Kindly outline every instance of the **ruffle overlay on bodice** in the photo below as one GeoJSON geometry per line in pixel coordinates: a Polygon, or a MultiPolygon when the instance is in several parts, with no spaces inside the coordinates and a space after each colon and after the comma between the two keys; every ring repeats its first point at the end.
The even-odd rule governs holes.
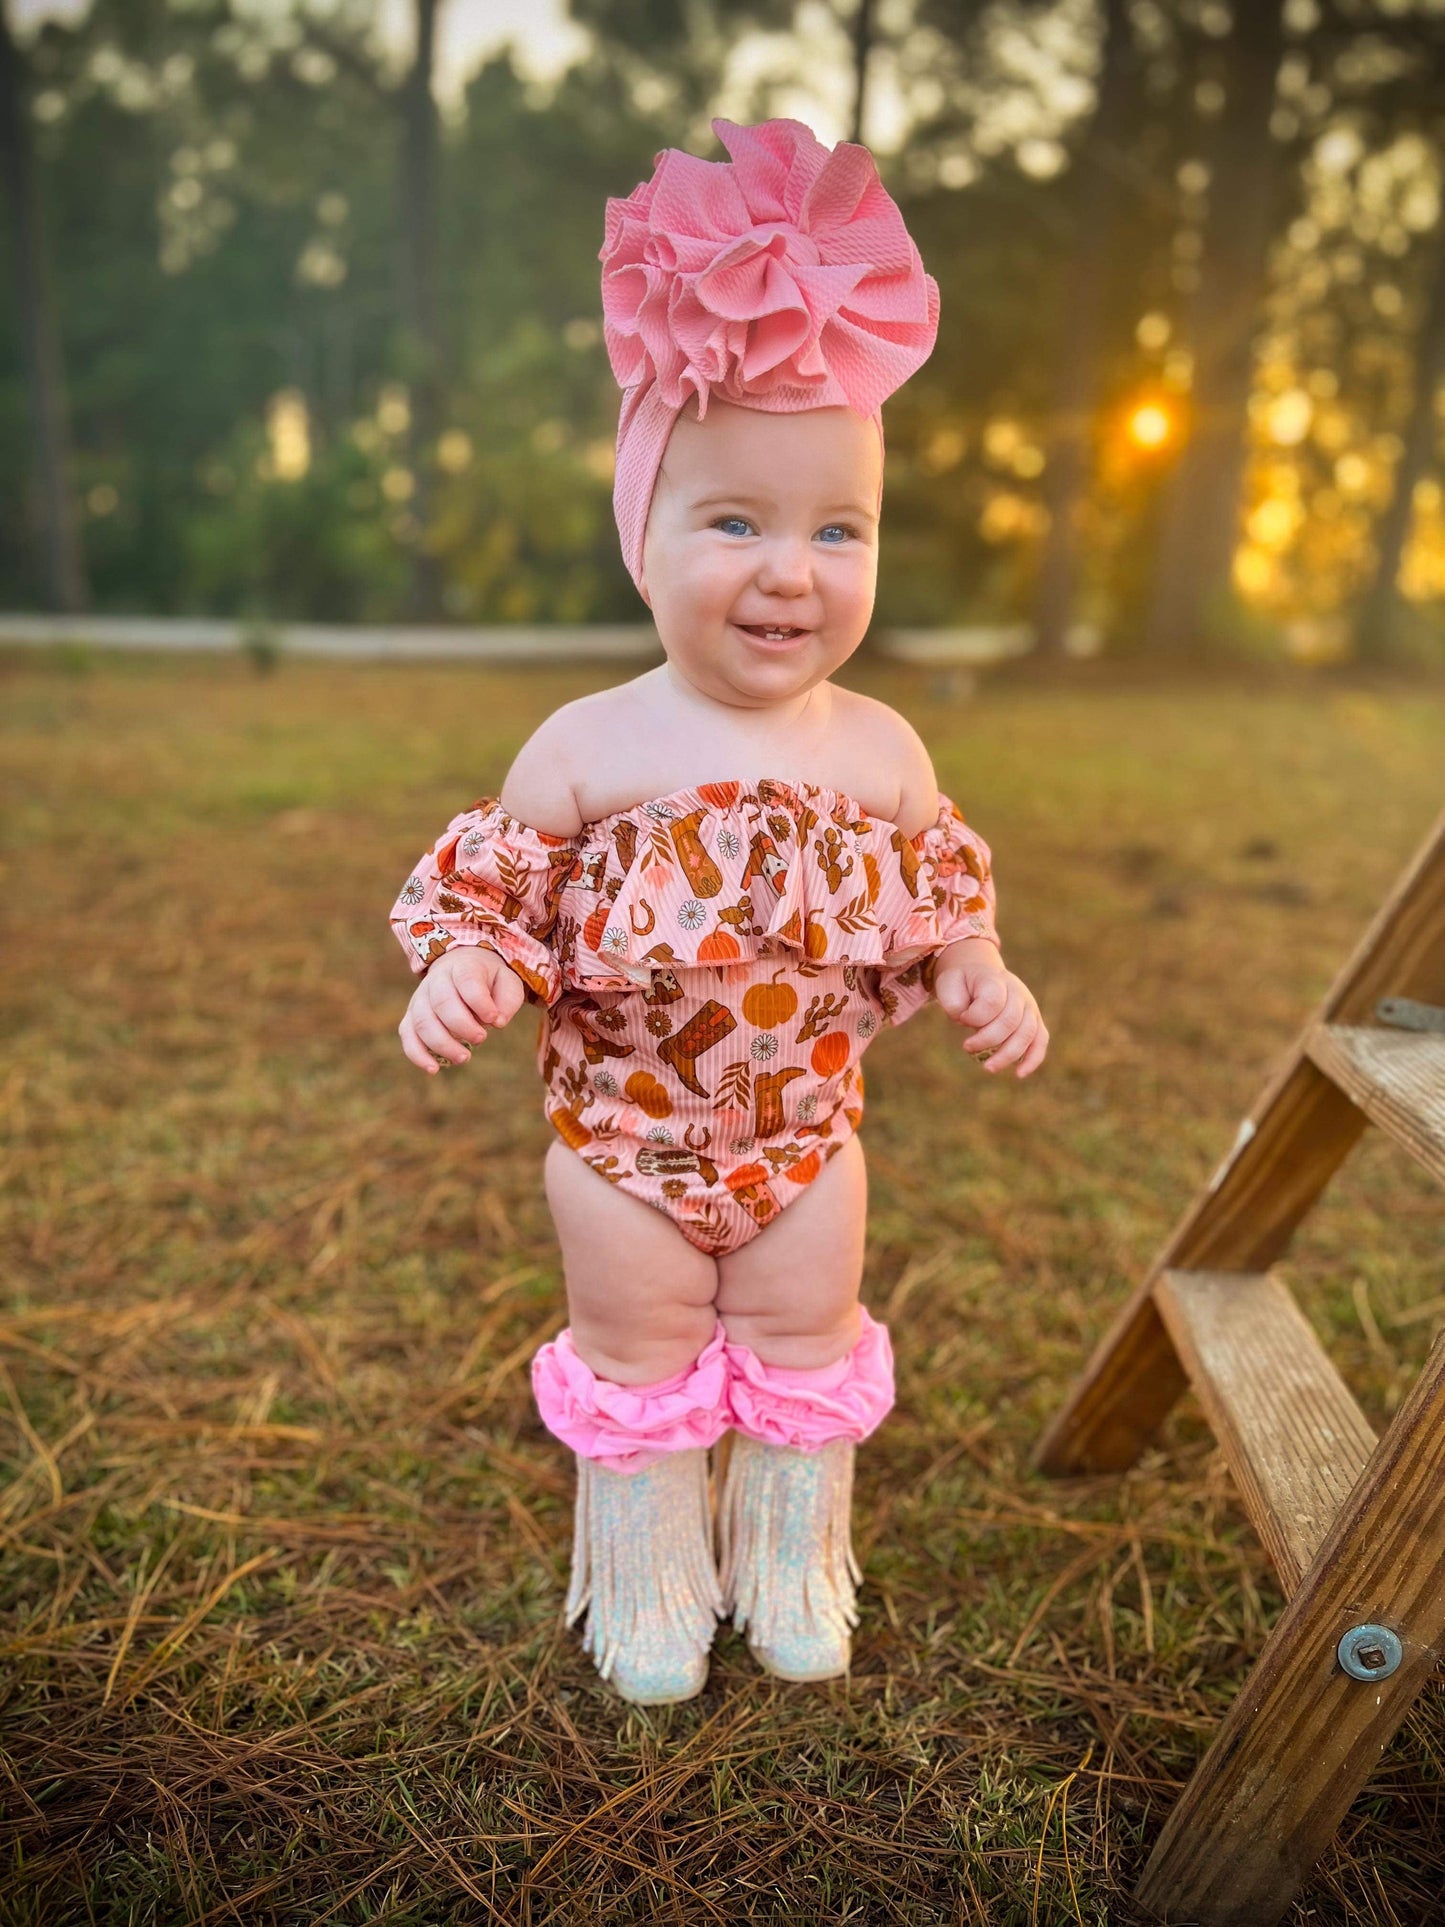
{"type": "Polygon", "coordinates": [[[392,926],[418,973],[456,942],[489,944],[521,975],[534,1001],[553,1004],[564,990],[609,991],[649,986],[657,972],[778,960],[780,964],[876,966],[884,974],[902,971],[961,937],[995,936],[989,849],[942,793],[936,822],[910,838],[839,790],[803,782],[763,779],[702,784],[647,801],[589,823],[575,839],[553,836],[521,823],[489,796],[455,818],[406,883],[391,912],[392,926]]]}

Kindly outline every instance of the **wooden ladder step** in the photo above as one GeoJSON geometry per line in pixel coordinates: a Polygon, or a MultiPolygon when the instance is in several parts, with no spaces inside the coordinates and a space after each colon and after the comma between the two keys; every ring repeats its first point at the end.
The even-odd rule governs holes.
{"type": "Polygon", "coordinates": [[[1311,1029],[1304,1042],[1307,1056],[1362,1112],[1445,1182],[1445,1035],[1378,1028],[1320,1024],[1311,1029]]]}
{"type": "Polygon", "coordinates": [[[1375,1434],[1285,1285],[1269,1274],[1166,1270],[1155,1285],[1155,1302],[1229,1464],[1251,1521],[1272,1560],[1286,1594],[1293,1593],[1376,1446],[1375,1434]]]}

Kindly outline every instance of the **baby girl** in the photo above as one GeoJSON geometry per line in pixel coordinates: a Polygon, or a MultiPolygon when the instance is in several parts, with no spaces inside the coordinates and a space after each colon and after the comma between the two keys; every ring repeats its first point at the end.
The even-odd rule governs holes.
{"type": "Polygon", "coordinates": [[[391,921],[420,979],[399,1030],[407,1058],[430,1074],[456,1063],[529,1001],[541,1012],[538,1059],[553,1128],[544,1181],[561,1248],[570,1325],[532,1361],[542,1422],[579,1457],[569,1623],[587,1609],[586,1648],[619,1693],[643,1704],[685,1699],[702,1690],[716,1619],[730,1612],[763,1668],[791,1681],[831,1678],[848,1668],[858,1575],[849,1530],[854,1445],[878,1427],[894,1400],[889,1335],[859,1303],[866,1211],[861,1054],[882,1025],[901,1023],[934,995],[988,1071],[1028,1075],[1043,1061],[1048,1037],[1032,994],[1000,961],[987,847],[937,785],[924,742],[897,712],[829,680],[863,641],[874,603],[883,466],[881,404],[929,354],[937,331],[938,292],[863,146],[824,147],[792,119],[748,127],[714,121],[729,164],[664,150],[649,181],[607,207],[603,284],[606,342],[623,397],[614,498],[625,561],[655,621],[666,662],[625,684],[564,705],[522,747],[500,791],[456,816],[401,891],[391,921]],[[715,1515],[707,1452],[727,1435],[715,1515]]]}

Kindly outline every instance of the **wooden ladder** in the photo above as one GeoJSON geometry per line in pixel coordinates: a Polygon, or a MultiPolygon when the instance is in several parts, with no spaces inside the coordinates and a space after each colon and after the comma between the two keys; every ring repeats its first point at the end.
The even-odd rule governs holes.
{"type": "Polygon", "coordinates": [[[1289,1601],[1200,1766],[1168,1817],[1136,1893],[1140,1906],[1162,1920],[1212,1927],[1270,1927],[1285,1911],[1445,1651],[1445,1334],[1435,1346],[1410,1395],[1379,1441],[1286,1287],[1267,1272],[1368,1123],[1378,1126],[1445,1181],[1445,1031],[1434,1031],[1431,1006],[1445,1002],[1445,815],[1440,820],[1240,1130],[1233,1150],[1196,1200],[1102,1342],[1038,1451],[1039,1466],[1057,1475],[1127,1468],[1188,1383],[1194,1387],[1289,1601]]]}

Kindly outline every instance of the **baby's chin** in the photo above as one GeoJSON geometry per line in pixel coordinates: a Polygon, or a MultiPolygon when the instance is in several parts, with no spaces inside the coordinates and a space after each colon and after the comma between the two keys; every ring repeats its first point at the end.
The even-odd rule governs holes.
{"type": "Polygon", "coordinates": [[[816,637],[773,651],[752,648],[735,632],[730,633],[709,657],[699,658],[695,651],[663,647],[673,671],[706,696],[738,706],[767,707],[802,695],[828,677],[847,657],[824,647],[816,637]]]}

